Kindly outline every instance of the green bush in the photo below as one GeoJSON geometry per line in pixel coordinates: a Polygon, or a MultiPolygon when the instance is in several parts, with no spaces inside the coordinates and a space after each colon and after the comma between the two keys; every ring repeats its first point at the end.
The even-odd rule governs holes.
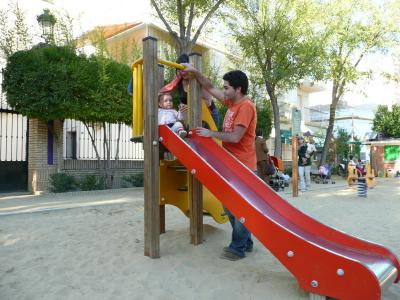
{"type": "Polygon", "coordinates": [[[75,178],[73,176],[65,174],[66,173],[56,173],[50,175],[50,191],[56,193],[60,193],[75,190],[77,189],[77,186],[75,178]]]}
{"type": "Polygon", "coordinates": [[[80,190],[85,191],[96,190],[100,190],[104,189],[105,183],[104,177],[100,177],[99,179],[94,175],[85,175],[87,176],[83,177],[79,183],[79,186],[80,190]]]}
{"type": "Polygon", "coordinates": [[[144,175],[142,171],[141,173],[137,173],[132,175],[127,176],[123,176],[122,179],[124,181],[122,185],[124,187],[143,187],[144,185],[144,175]]]}
{"type": "Polygon", "coordinates": [[[131,123],[132,107],[131,99],[126,90],[126,85],[131,77],[130,68],[125,64],[121,64],[107,58],[95,56],[87,57],[83,55],[77,55],[75,50],[70,47],[50,46],[46,47],[35,47],[29,50],[15,52],[8,58],[3,74],[2,90],[7,94],[7,102],[12,108],[28,118],[37,118],[45,121],[61,119],[74,119],[88,122],[131,123]]]}

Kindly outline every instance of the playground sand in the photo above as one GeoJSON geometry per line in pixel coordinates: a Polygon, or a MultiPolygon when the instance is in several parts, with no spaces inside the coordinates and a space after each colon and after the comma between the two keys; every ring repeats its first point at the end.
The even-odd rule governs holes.
{"type": "MultiPolygon", "coordinates": [[[[235,262],[220,259],[219,254],[230,238],[229,224],[219,225],[207,216],[204,221],[204,244],[195,247],[189,244],[189,222],[177,208],[166,207],[166,220],[167,232],[161,236],[161,259],[149,259],[143,255],[143,198],[135,198],[128,202],[105,206],[98,206],[23,214],[0,216],[0,299],[194,299],[289,299],[308,299],[308,294],[300,290],[291,274],[256,240],[253,252],[245,259],[235,262]]],[[[400,179],[381,180],[375,189],[369,191],[368,199],[358,198],[355,191],[341,186],[314,185],[315,190],[292,199],[288,192],[281,194],[291,203],[308,214],[327,224],[349,233],[385,245],[400,257],[400,179]]],[[[400,287],[393,284],[382,299],[400,299],[400,287]]]]}

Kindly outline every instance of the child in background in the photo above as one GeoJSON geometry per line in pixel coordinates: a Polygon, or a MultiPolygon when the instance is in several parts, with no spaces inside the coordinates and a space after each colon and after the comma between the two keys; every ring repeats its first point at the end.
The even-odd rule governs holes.
{"type": "Polygon", "coordinates": [[[159,102],[158,117],[158,125],[168,125],[171,129],[173,131],[178,134],[181,138],[185,138],[187,136],[187,132],[185,131],[181,122],[182,118],[181,112],[176,111],[173,107],[172,96],[169,94],[160,94],[158,98],[159,102]]]}
{"type": "Polygon", "coordinates": [[[312,137],[309,137],[307,145],[307,148],[305,156],[307,159],[311,157],[317,150],[316,151],[315,143],[312,137]]]}

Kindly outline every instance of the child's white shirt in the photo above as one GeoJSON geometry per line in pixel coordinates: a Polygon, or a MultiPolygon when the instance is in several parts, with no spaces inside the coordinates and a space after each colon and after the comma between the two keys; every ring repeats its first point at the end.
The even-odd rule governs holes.
{"type": "Polygon", "coordinates": [[[158,125],[164,125],[172,123],[174,123],[179,120],[179,116],[178,111],[177,111],[174,109],[167,109],[159,108],[158,111],[158,125]]]}
{"type": "Polygon", "coordinates": [[[307,144],[307,149],[306,153],[309,154],[314,153],[312,152],[316,152],[316,148],[314,144],[307,144]]]}

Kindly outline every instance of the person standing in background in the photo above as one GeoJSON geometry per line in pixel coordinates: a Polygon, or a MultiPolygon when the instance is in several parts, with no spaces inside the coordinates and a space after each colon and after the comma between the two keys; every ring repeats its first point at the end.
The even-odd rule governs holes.
{"type": "Polygon", "coordinates": [[[255,144],[257,161],[257,171],[259,176],[264,182],[268,183],[269,181],[269,176],[266,171],[267,171],[267,163],[269,163],[269,158],[268,153],[269,151],[266,144],[266,140],[264,139],[262,135],[262,131],[259,129],[257,129],[256,132],[255,144]]]}
{"type": "Polygon", "coordinates": [[[304,142],[304,138],[302,136],[298,137],[298,168],[300,183],[300,191],[304,192],[307,190],[311,190],[311,179],[310,175],[311,171],[311,155],[307,154],[308,145],[304,142]]]}

